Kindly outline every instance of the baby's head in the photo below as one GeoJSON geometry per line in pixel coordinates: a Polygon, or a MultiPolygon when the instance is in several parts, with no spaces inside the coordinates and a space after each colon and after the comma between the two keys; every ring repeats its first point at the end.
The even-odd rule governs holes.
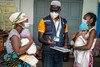
{"type": "Polygon", "coordinates": [[[26,37],[30,36],[30,33],[28,29],[24,29],[20,34],[20,35],[22,38],[26,38],[26,37]]]}
{"type": "Polygon", "coordinates": [[[87,24],[86,23],[82,23],[79,27],[79,29],[81,33],[82,34],[86,34],[88,32],[89,28],[87,24]]]}

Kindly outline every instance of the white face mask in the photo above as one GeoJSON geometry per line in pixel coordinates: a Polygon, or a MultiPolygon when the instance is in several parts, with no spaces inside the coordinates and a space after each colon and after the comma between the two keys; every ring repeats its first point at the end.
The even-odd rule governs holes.
{"type": "Polygon", "coordinates": [[[51,17],[54,19],[57,17],[58,17],[59,13],[55,12],[50,12],[51,17]]]}
{"type": "Polygon", "coordinates": [[[82,23],[86,23],[87,25],[87,20],[83,19],[82,18],[82,23]]]}
{"type": "Polygon", "coordinates": [[[25,37],[30,36],[30,31],[28,29],[24,29],[20,34],[21,37],[25,37]]]}
{"type": "Polygon", "coordinates": [[[23,23],[26,25],[23,27],[28,28],[29,27],[29,23],[23,23]]]}

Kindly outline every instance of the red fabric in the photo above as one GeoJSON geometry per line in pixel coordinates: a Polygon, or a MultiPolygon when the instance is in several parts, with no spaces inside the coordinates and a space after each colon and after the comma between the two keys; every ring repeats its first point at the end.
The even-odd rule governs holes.
{"type": "Polygon", "coordinates": [[[91,52],[90,57],[89,67],[93,67],[93,57],[91,52]]]}
{"type": "Polygon", "coordinates": [[[80,67],[77,65],[80,65],[75,62],[74,63],[74,67],[80,67]]]}

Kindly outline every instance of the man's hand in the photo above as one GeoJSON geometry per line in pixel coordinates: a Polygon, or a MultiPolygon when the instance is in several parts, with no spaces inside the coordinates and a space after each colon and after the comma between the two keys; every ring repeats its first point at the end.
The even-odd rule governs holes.
{"type": "Polygon", "coordinates": [[[52,38],[49,36],[48,40],[47,38],[47,43],[50,45],[56,44],[56,42],[54,42],[52,38]]]}
{"type": "Polygon", "coordinates": [[[67,48],[66,44],[64,47],[63,45],[63,48],[67,48]]]}

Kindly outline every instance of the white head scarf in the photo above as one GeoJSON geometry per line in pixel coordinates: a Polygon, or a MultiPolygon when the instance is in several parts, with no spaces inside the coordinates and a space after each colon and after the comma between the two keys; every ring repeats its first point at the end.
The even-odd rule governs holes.
{"type": "Polygon", "coordinates": [[[25,13],[19,12],[15,12],[17,13],[13,13],[9,18],[10,21],[14,23],[20,23],[28,19],[27,15],[25,13]]]}

